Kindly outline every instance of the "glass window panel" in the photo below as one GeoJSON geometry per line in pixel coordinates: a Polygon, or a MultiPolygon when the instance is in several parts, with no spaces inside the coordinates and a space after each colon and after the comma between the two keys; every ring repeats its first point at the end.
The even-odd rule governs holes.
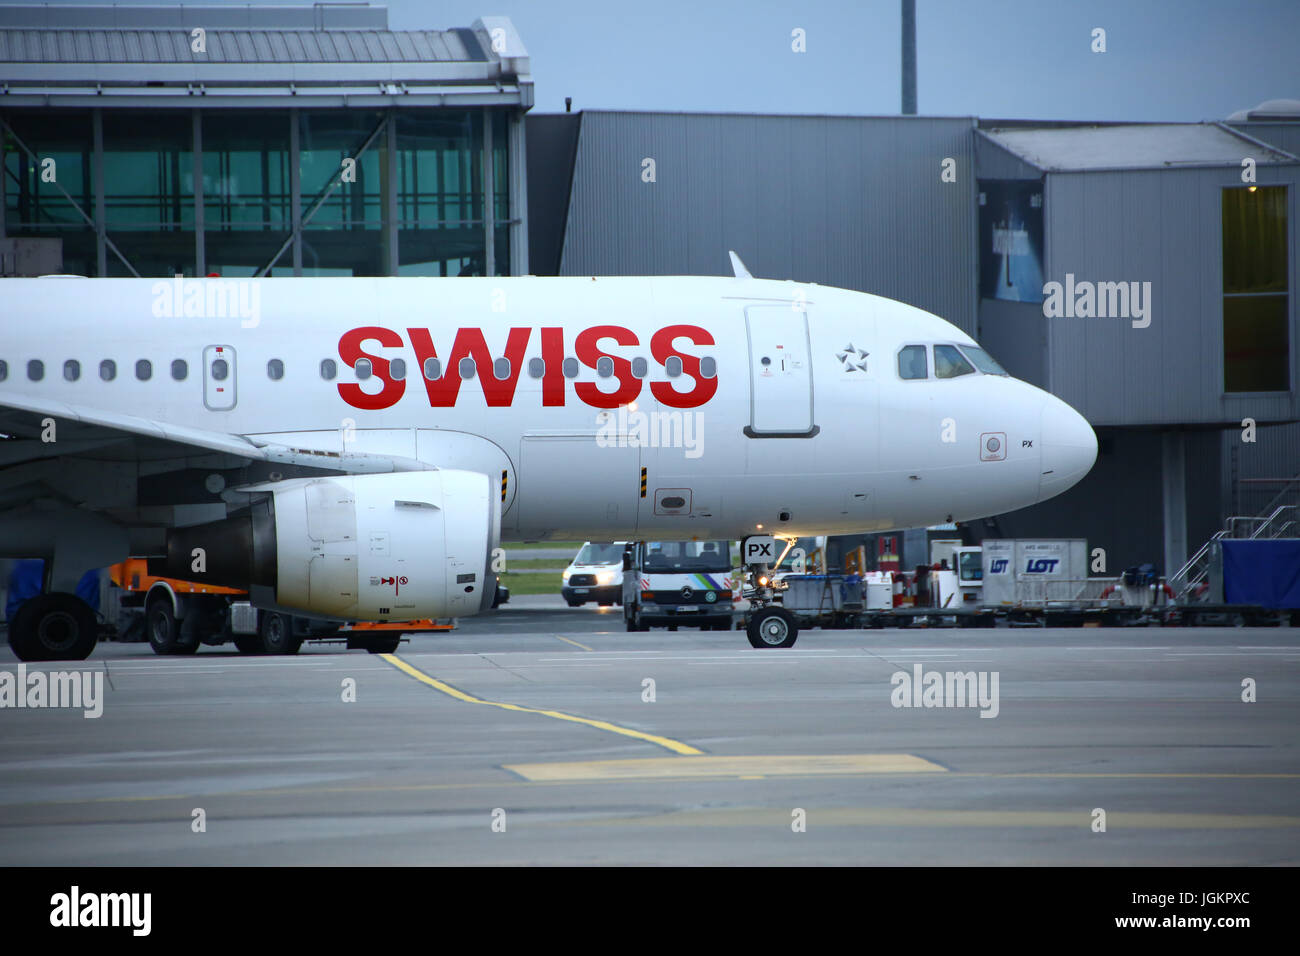
{"type": "Polygon", "coordinates": [[[956,347],[949,345],[935,345],[934,354],[935,378],[947,379],[975,373],[975,369],[956,347]]]}
{"type": "Polygon", "coordinates": [[[1225,293],[1288,292],[1286,187],[1260,187],[1254,189],[1242,188],[1224,189],[1222,195],[1223,265],[1223,289],[1225,293]]]}
{"type": "Polygon", "coordinates": [[[898,353],[898,366],[900,378],[907,380],[924,379],[928,376],[925,346],[918,345],[904,346],[898,353]]]}
{"type": "Polygon", "coordinates": [[[1290,388],[1288,325],[1288,297],[1284,295],[1265,296],[1225,297],[1224,302],[1224,391],[1229,392],[1283,391],[1290,388]]]}

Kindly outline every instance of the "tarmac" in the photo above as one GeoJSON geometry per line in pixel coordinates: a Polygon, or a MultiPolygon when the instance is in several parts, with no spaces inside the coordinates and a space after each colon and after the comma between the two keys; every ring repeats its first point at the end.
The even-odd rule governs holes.
{"type": "MultiPolygon", "coordinates": [[[[145,644],[102,643],[87,663],[29,665],[28,669],[103,674],[102,715],[88,720],[80,709],[0,708],[0,861],[11,865],[676,864],[725,865],[1296,865],[1300,860],[1300,651],[1295,628],[1186,628],[804,631],[792,650],[751,650],[742,632],[624,632],[620,609],[568,609],[557,600],[534,597],[437,634],[414,635],[392,656],[311,644],[295,657],[240,656],[228,645],[185,657],[155,657],[145,644]]],[[[0,650],[0,677],[19,668],[7,646],[0,650]]]]}

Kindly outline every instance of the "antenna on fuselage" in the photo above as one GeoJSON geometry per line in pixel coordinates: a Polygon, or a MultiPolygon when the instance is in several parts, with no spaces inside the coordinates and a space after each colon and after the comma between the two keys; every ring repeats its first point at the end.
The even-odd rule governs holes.
{"type": "Polygon", "coordinates": [[[735,251],[729,251],[729,254],[735,278],[748,279],[754,278],[735,251]]]}

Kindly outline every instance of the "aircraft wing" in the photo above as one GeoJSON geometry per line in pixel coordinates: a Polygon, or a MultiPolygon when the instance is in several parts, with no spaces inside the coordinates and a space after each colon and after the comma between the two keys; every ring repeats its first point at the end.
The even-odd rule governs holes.
{"type": "Polygon", "coordinates": [[[86,406],[10,394],[0,397],[0,431],[16,440],[0,442],[0,468],[67,455],[131,461],[157,461],[193,458],[196,453],[214,453],[232,457],[246,463],[259,462],[339,473],[382,473],[428,469],[434,467],[417,460],[394,456],[318,450],[262,441],[256,438],[190,427],[86,406]],[[43,439],[50,419],[53,423],[53,440],[43,439]]]}

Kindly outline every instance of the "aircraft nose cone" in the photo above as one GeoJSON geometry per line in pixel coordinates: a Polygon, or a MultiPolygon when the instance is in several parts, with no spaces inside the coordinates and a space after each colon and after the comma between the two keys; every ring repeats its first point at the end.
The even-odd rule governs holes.
{"type": "Polygon", "coordinates": [[[1040,434],[1040,454],[1041,468],[1039,502],[1060,494],[1080,481],[1092,467],[1097,457],[1097,442],[1095,433],[1085,418],[1063,401],[1052,397],[1043,407],[1040,434]]]}

